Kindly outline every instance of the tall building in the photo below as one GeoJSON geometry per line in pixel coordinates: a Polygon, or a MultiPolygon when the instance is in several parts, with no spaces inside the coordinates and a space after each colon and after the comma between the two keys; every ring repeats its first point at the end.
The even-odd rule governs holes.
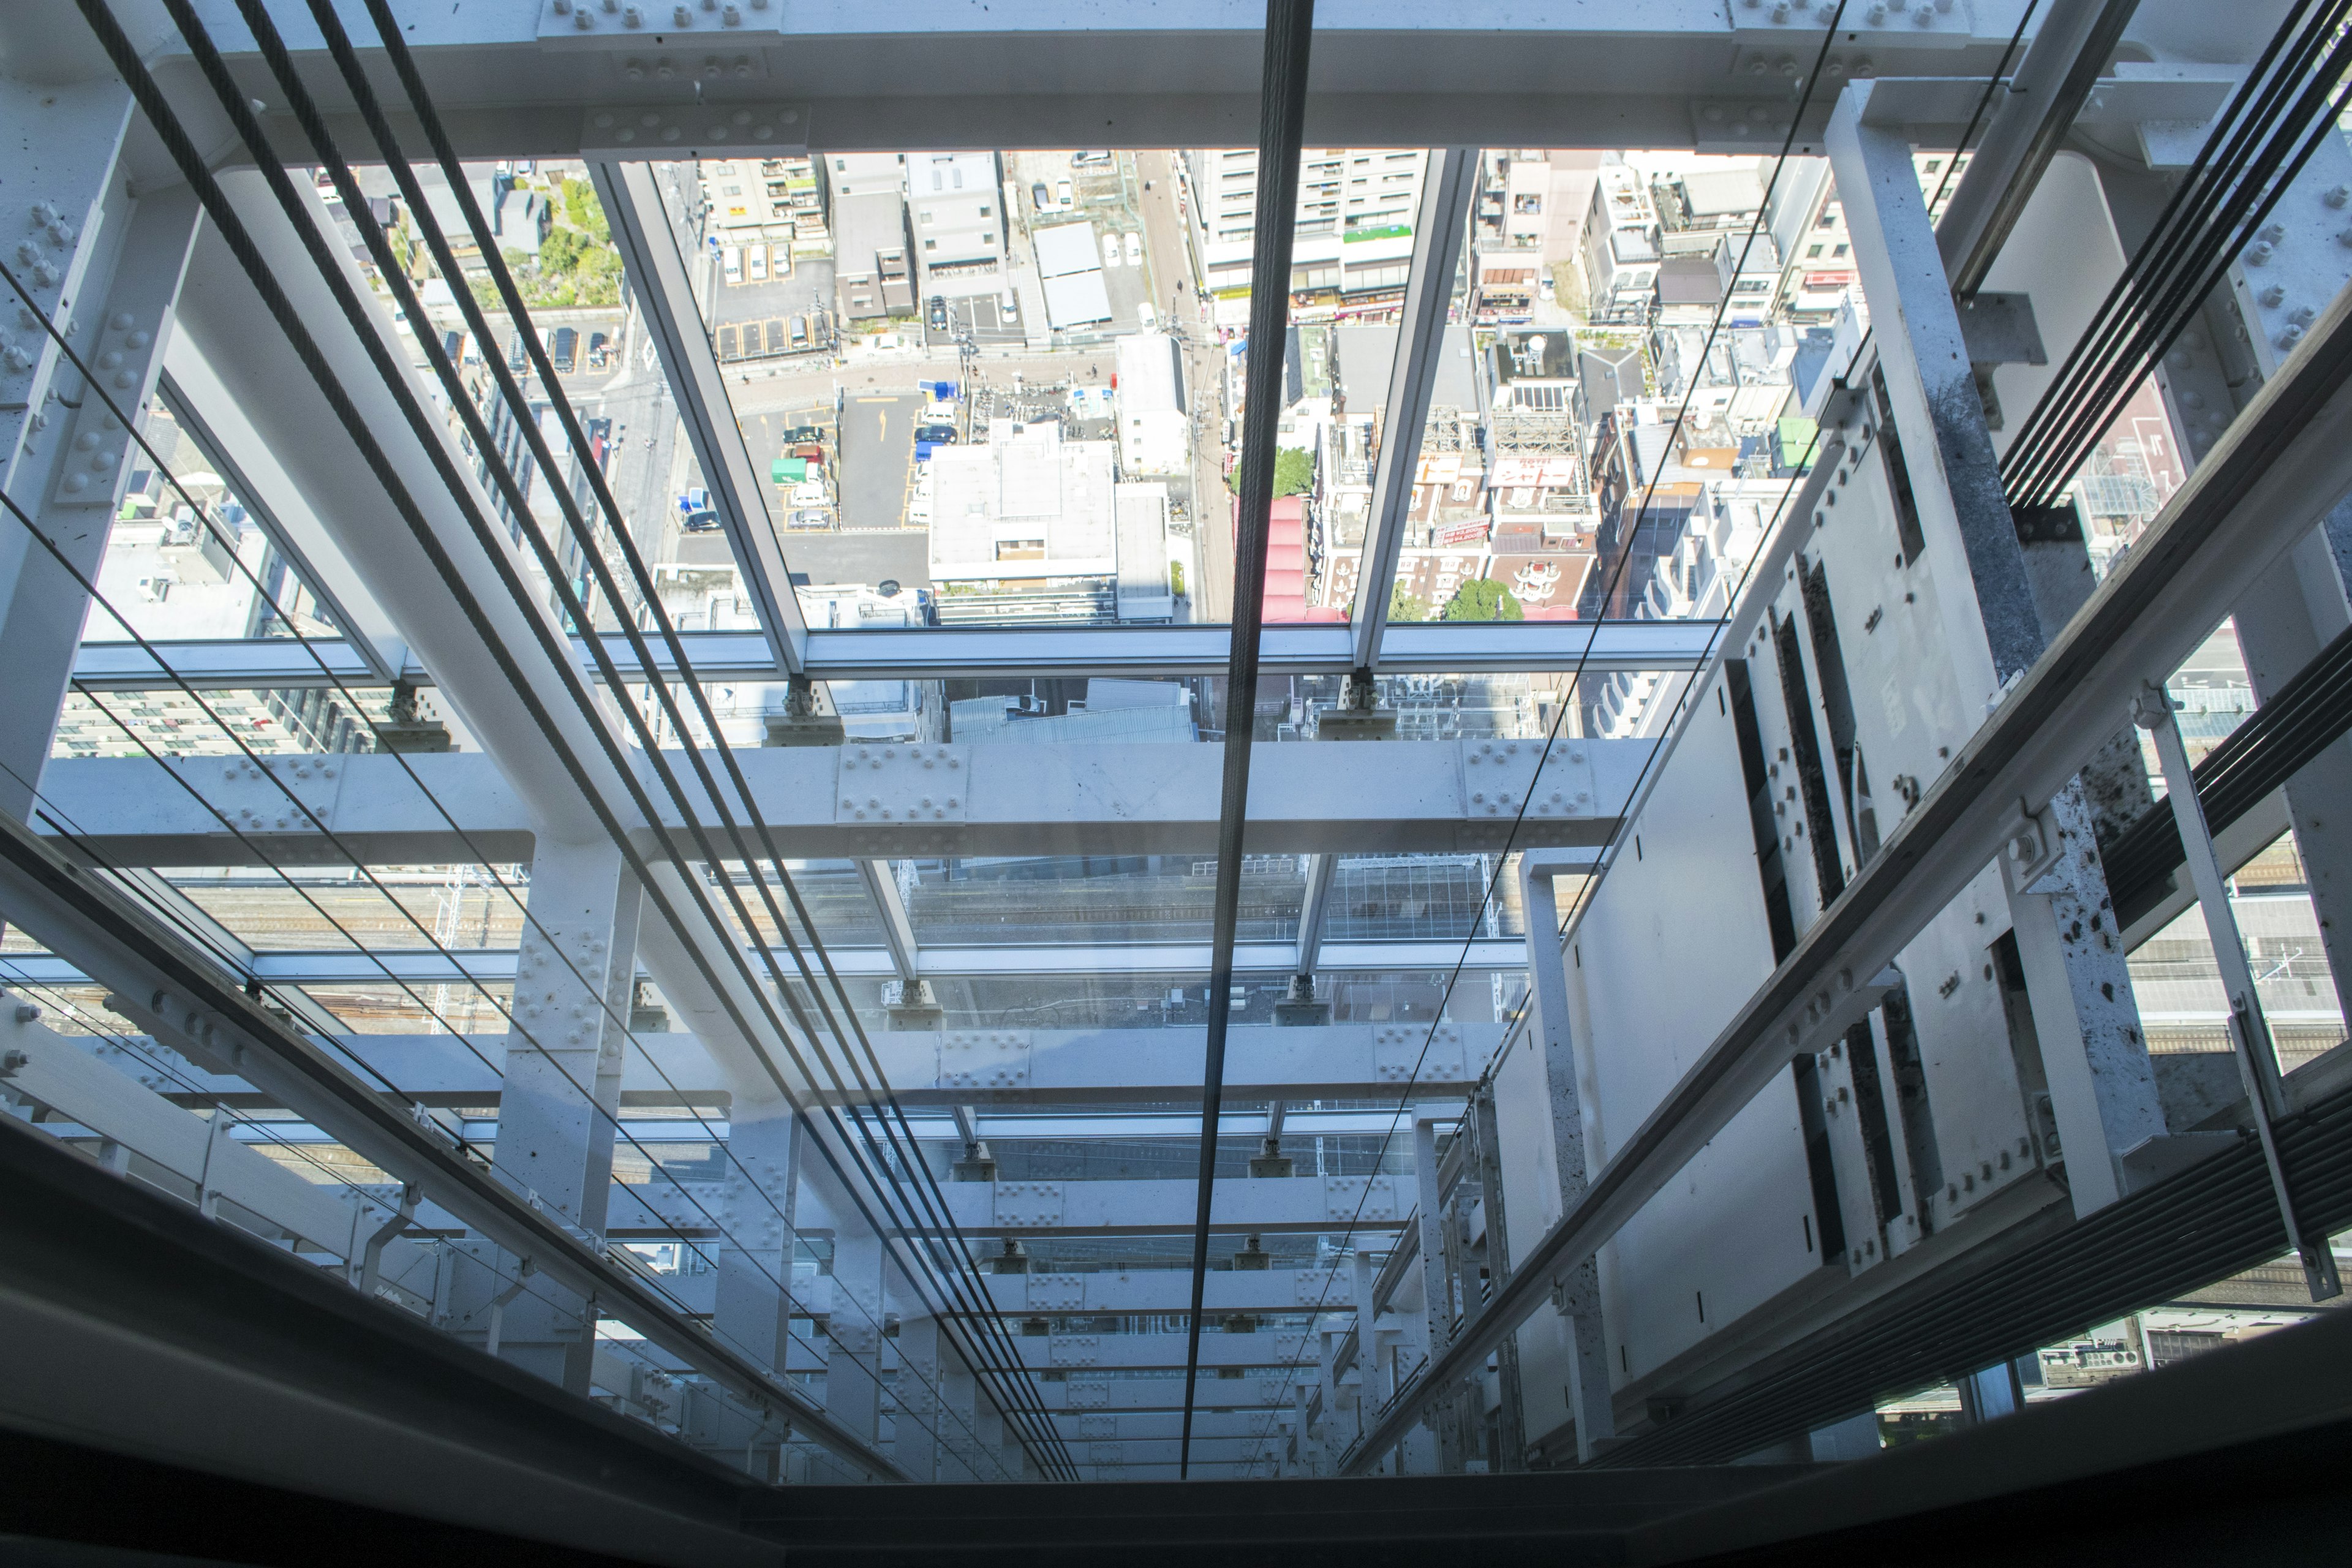
{"type": "MultiPolygon", "coordinates": [[[[1308,149],[1302,161],[1292,260],[1291,290],[1307,312],[1345,315],[1393,304],[1409,270],[1426,153],[1417,149],[1308,149]]],[[[1215,300],[1220,319],[1245,320],[1247,296],[1254,280],[1250,254],[1257,205],[1256,153],[1254,149],[1194,150],[1183,155],[1197,208],[1193,215],[1204,287],[1215,300]]]]}

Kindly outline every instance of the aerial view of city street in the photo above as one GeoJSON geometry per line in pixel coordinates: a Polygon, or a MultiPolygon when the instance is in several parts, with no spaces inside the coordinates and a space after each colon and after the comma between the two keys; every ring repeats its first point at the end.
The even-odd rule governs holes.
{"type": "MultiPolygon", "coordinates": [[[[1258,186],[1253,149],[1078,150],[802,154],[649,164],[695,319],[742,445],[749,502],[732,513],[705,474],[664,353],[584,163],[512,161],[466,168],[588,440],[573,451],[550,414],[540,430],[566,473],[541,474],[491,372],[535,373],[522,341],[473,342],[452,289],[496,300],[479,253],[459,248],[452,279],[411,239],[401,192],[382,170],[362,169],[359,184],[409,263],[434,335],[459,365],[530,511],[551,521],[564,496],[593,513],[590,468],[600,470],[681,630],[754,630],[761,607],[739,558],[772,547],[815,628],[1223,623],[1233,608],[1236,474],[1258,186]]],[[[1307,149],[1296,210],[1265,608],[1266,623],[1347,622],[1366,591],[1385,598],[1391,622],[1717,616],[1811,458],[1807,391],[1866,322],[1827,165],[1685,153],[1493,150],[1478,154],[1390,582],[1360,583],[1409,279],[1433,213],[1432,155],[1419,149],[1307,149]]],[[[155,481],[129,504],[161,531],[121,531],[106,571],[160,635],[268,635],[226,572],[172,542],[194,531],[155,481]]],[[[1086,706],[1086,683],[1033,679],[858,693],[838,681],[826,701],[867,711],[862,733],[945,733],[960,701],[1014,700],[1022,715],[1064,719],[1086,706]]],[[[1382,698],[1444,732],[1519,733],[1546,721],[1550,677],[1386,678],[1382,698]]],[[[2121,426],[2095,451],[2086,487],[2101,560],[2125,544],[2182,480],[2164,447],[2121,426]]],[[[1625,674],[1582,683],[1580,725],[1594,734],[1637,724],[1649,678],[1625,674]]],[[[1310,733],[1338,689],[1319,677],[1263,704],[1272,734],[1310,733]]],[[[730,689],[727,711],[755,738],[783,702],[781,686],[730,689]]],[[[642,621],[641,605],[606,604],[570,543],[562,566],[594,616],[642,621]]],[[[463,234],[457,193],[428,170],[421,193],[448,232],[463,234]]],[[[1949,189],[1952,161],[1923,152],[1916,170],[1931,198],[1949,189]]],[[[373,275],[331,184],[318,194],[373,275]]],[[[415,322],[394,320],[423,363],[415,322]]]]}

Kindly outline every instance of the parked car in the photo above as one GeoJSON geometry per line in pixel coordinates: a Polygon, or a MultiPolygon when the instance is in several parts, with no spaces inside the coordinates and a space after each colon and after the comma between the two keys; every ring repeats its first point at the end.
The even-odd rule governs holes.
{"type": "Polygon", "coordinates": [[[768,247],[764,245],[755,245],[746,248],[746,274],[751,281],[764,281],[768,274],[768,247]]]}
{"type": "Polygon", "coordinates": [[[1116,234],[1107,231],[1100,236],[1103,264],[1106,268],[1118,268],[1121,263],[1121,254],[1118,237],[1116,234]]]}
{"type": "Polygon", "coordinates": [[[917,426],[916,440],[919,443],[942,444],[954,444],[959,438],[958,432],[952,425],[941,424],[927,424],[917,426]]]}
{"type": "Polygon", "coordinates": [[[1142,259],[1142,245],[1140,234],[1137,231],[1129,231],[1125,234],[1123,242],[1126,262],[1130,266],[1140,266],[1142,259]]]}
{"type": "Polygon", "coordinates": [[[1050,209],[1052,198],[1048,187],[1045,182],[1040,181],[1033,184],[1032,190],[1033,206],[1035,211],[1042,213],[1050,209]]]}
{"type": "Polygon", "coordinates": [[[741,283],[742,278],[742,256],[740,247],[729,246],[721,249],[722,272],[725,281],[730,284],[741,283]]]}
{"type": "Polygon", "coordinates": [[[519,331],[510,341],[507,357],[508,366],[510,372],[520,373],[526,369],[529,363],[529,351],[524,336],[519,331]]]}
{"type": "Polygon", "coordinates": [[[556,329],[550,341],[550,353],[553,366],[559,374],[569,374],[574,369],[579,335],[575,329],[567,326],[556,329]]]}
{"type": "Polygon", "coordinates": [[[943,331],[949,328],[949,313],[944,297],[935,295],[929,300],[927,318],[930,330],[943,331]]]}
{"type": "Polygon", "coordinates": [[[999,312],[1001,321],[1008,323],[1017,322],[1020,318],[1017,293],[1009,288],[1001,298],[999,312]]]}
{"type": "Polygon", "coordinates": [[[831,526],[831,514],[824,509],[804,509],[792,512],[788,525],[793,528],[823,528],[831,526]]]}
{"type": "Polygon", "coordinates": [[[1069,179],[1065,178],[1055,181],[1056,204],[1060,208],[1066,209],[1074,205],[1074,186],[1069,179]]]}
{"type": "Polygon", "coordinates": [[[604,332],[597,331],[590,335],[587,355],[587,363],[591,369],[603,369],[608,364],[610,356],[608,336],[604,332]]]}
{"type": "Polygon", "coordinates": [[[1078,150],[1072,153],[1069,160],[1073,167],[1082,167],[1097,164],[1108,164],[1111,163],[1113,155],[1109,150],[1078,150]]]}
{"type": "Polygon", "coordinates": [[[790,344],[794,349],[803,349],[808,343],[807,317],[803,314],[795,314],[790,320],[790,344]]]}
{"type": "Polygon", "coordinates": [[[683,521],[683,529],[688,532],[717,531],[722,527],[717,512],[705,509],[688,513],[683,521]]]}
{"type": "Polygon", "coordinates": [[[1157,323],[1156,310],[1149,302],[1139,303],[1138,310],[1139,325],[1143,331],[1156,331],[1157,323]]]}

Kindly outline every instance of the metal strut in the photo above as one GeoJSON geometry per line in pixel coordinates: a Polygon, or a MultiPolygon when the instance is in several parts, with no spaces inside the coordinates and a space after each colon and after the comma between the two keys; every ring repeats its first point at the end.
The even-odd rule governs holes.
{"type": "Polygon", "coordinates": [[[2315,1302],[2337,1297],[2343,1290],[2327,1237],[2306,1237],[2300,1224],[2277,1148],[2274,1121],[2286,1113],[2286,1100],[2268,1029],[2216,855],[2176,716],[2176,702],[2162,687],[2152,683],[2134,700],[2133,721],[2152,735],[2165,775],[2170,805],[2231,1008],[2228,1027],[2289,1247],[2299,1255],[2311,1297],[2315,1302]]]}

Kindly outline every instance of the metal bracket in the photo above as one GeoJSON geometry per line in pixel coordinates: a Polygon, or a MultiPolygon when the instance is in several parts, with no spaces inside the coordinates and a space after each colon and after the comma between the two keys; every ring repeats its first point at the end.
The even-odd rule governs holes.
{"type": "Polygon", "coordinates": [[[993,1186],[992,1223],[999,1228],[1037,1229],[1060,1226],[1064,1216],[1064,1184],[1054,1182],[1000,1182],[993,1186]]]}
{"type": "Polygon", "coordinates": [[[1025,1031],[948,1031],[940,1037],[938,1084],[940,1089],[981,1091],[1022,1089],[1030,1082],[1032,1038],[1025,1031]]]}
{"type": "Polygon", "coordinates": [[[363,1296],[373,1298],[380,1283],[382,1253],[388,1243],[413,1224],[415,1212],[423,1197],[423,1189],[419,1184],[408,1183],[404,1185],[400,1205],[391,1217],[372,1235],[364,1244],[357,1266],[354,1282],[363,1296]]]}
{"type": "Polygon", "coordinates": [[[782,29],[782,0],[542,0],[536,28],[541,44],[552,47],[626,47],[659,44],[694,50],[740,45],[755,51],[780,40],[782,29]]]}
{"type": "MultiPolygon", "coordinates": [[[[807,111],[803,106],[774,103],[731,103],[720,101],[693,107],[631,105],[593,110],[583,115],[580,155],[586,160],[606,162],[628,158],[700,159],[731,156],[761,157],[807,153],[807,111]]],[[[723,78],[751,71],[757,54],[688,55],[686,74],[705,78],[714,72],[723,78]]],[[[667,55],[657,58],[656,71],[670,61],[667,55]]]]}
{"type": "Polygon", "coordinates": [[[844,745],[837,759],[835,822],[842,823],[965,821],[970,781],[967,767],[969,747],[895,743],[844,745]]]}
{"type": "Polygon", "coordinates": [[[2027,810],[2021,800],[2016,819],[2011,823],[2002,856],[2002,866],[2012,893],[2027,893],[2055,867],[2063,847],[2047,806],[2038,812],[2027,810]]]}
{"type": "Polygon", "coordinates": [[[2047,365],[2048,359],[2029,295],[2021,293],[1980,292],[1967,300],[1956,302],[1963,340],[1972,365],[2022,364],[2035,366],[2047,365]]]}
{"type": "Polygon", "coordinates": [[[1379,1083],[1459,1083],[1468,1078],[1462,1031],[1458,1024],[1441,1021],[1433,1025],[1406,1024],[1378,1025],[1374,1026],[1374,1078],[1379,1083]]]}

